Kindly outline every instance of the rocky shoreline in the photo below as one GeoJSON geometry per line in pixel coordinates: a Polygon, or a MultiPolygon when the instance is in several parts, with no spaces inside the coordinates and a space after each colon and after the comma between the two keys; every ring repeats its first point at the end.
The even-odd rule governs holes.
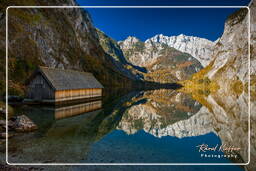
{"type": "MultiPolygon", "coordinates": [[[[13,138],[11,137],[17,136],[21,133],[28,132],[30,132],[38,129],[37,125],[25,115],[22,115],[18,116],[12,116],[9,118],[8,119],[8,138],[13,138]]],[[[5,149],[6,135],[7,137],[6,130],[6,109],[4,105],[1,105],[0,108],[0,142],[1,150],[0,148],[1,155],[5,156],[5,149]]],[[[0,160],[1,161],[0,166],[0,170],[8,170],[12,171],[13,170],[17,171],[34,170],[43,170],[43,168],[25,167],[15,166],[11,166],[5,163],[5,157],[1,157],[0,160]]],[[[11,106],[10,108],[10,112],[12,112],[11,106]]]]}
{"type": "MultiPolygon", "coordinates": [[[[8,118],[8,138],[10,138],[22,132],[30,132],[35,130],[38,129],[37,125],[25,115],[21,115],[19,116],[15,116],[8,118]]],[[[4,143],[6,139],[6,125],[6,109],[3,107],[1,107],[0,110],[0,117],[1,115],[0,124],[0,144],[4,143]]]]}

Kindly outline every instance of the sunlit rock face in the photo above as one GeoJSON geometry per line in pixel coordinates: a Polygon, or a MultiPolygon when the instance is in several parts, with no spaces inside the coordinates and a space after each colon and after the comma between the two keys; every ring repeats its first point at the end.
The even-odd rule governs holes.
{"type": "MultiPolygon", "coordinates": [[[[153,91],[149,91],[145,92],[142,96],[133,99],[133,101],[139,101],[125,111],[120,122],[117,128],[122,130],[129,134],[133,134],[142,129],[147,132],[157,137],[165,136],[169,135],[179,137],[179,138],[187,136],[199,135],[210,132],[210,129],[200,130],[201,126],[207,127],[208,122],[203,116],[201,117],[205,119],[200,121],[193,116],[200,109],[201,105],[184,94],[175,92],[171,90],[157,90],[153,91]],[[193,117],[196,119],[187,119],[193,117]]],[[[204,113],[203,108],[201,113],[204,113]]]]}
{"type": "Polygon", "coordinates": [[[225,81],[226,79],[233,80],[238,79],[244,82],[248,82],[248,69],[249,65],[248,60],[248,53],[249,55],[248,48],[249,44],[248,39],[248,26],[249,22],[248,17],[248,9],[242,9],[228,17],[227,21],[225,23],[225,27],[224,32],[222,36],[216,44],[214,48],[213,56],[215,60],[214,61],[211,71],[207,74],[210,79],[216,79],[221,82],[221,76],[225,81]]]}
{"type": "Polygon", "coordinates": [[[131,36],[130,36],[126,39],[124,41],[120,41],[118,42],[121,48],[124,52],[128,52],[127,54],[126,55],[129,59],[134,65],[145,66],[157,59],[160,56],[159,53],[163,48],[167,46],[168,47],[174,48],[182,52],[190,54],[194,58],[195,58],[204,66],[206,66],[211,60],[212,49],[215,44],[215,42],[202,38],[192,36],[188,36],[181,34],[177,36],[166,36],[162,34],[158,34],[160,35],[156,35],[153,37],[148,39],[144,42],[141,42],[138,38],[131,36]],[[135,46],[141,50],[135,53],[133,53],[129,52],[130,50],[134,48],[134,45],[135,46]],[[166,46],[161,46],[164,45],[166,46]]]}
{"type": "Polygon", "coordinates": [[[250,17],[248,13],[248,9],[244,8],[239,10],[233,14],[229,16],[225,23],[225,27],[224,32],[222,36],[216,44],[214,48],[213,55],[214,60],[211,66],[210,71],[205,75],[213,81],[217,82],[221,88],[220,87],[220,91],[228,93],[232,91],[240,95],[243,90],[248,94],[247,88],[248,90],[249,74],[254,82],[256,73],[255,71],[256,67],[256,58],[255,43],[256,31],[255,26],[256,22],[255,15],[255,2],[253,2],[250,7],[250,17]],[[250,64],[249,61],[249,54],[250,56],[250,64]],[[250,30],[250,35],[248,34],[250,30]],[[250,68],[250,73],[248,72],[250,68]],[[249,25],[251,26],[249,29],[249,25]]]}
{"type": "Polygon", "coordinates": [[[219,110],[217,107],[214,115],[226,117],[227,126],[226,129],[230,129],[228,136],[223,134],[228,134],[223,130],[222,136],[225,142],[236,143],[240,144],[243,148],[243,152],[241,153],[246,163],[248,160],[248,137],[251,137],[251,163],[248,167],[249,169],[256,168],[255,157],[256,146],[255,137],[255,123],[254,125],[256,114],[255,101],[254,90],[255,92],[256,58],[256,40],[256,13],[255,15],[256,7],[255,0],[250,5],[250,19],[247,9],[240,10],[229,17],[225,24],[224,34],[214,48],[214,57],[216,58],[213,64],[212,70],[207,74],[212,80],[216,80],[221,87],[216,95],[212,96],[219,105],[219,110]],[[250,113],[251,115],[251,135],[248,135],[248,118],[249,114],[248,110],[249,106],[248,105],[249,101],[248,90],[249,74],[251,77],[251,107],[250,113]],[[250,20],[250,46],[248,40],[249,18],[250,20]],[[248,59],[249,49],[250,51],[250,61],[251,65],[249,67],[248,59]],[[243,86],[239,86],[234,83],[241,81],[243,86]],[[243,93],[237,93],[239,89],[243,89],[243,93]],[[221,107],[225,112],[220,112],[221,107]],[[248,72],[250,67],[250,73],[248,72]]]}
{"type": "Polygon", "coordinates": [[[197,37],[193,36],[187,36],[183,34],[181,34],[177,36],[164,36],[163,34],[159,34],[147,40],[146,39],[146,43],[154,42],[155,43],[162,43],[174,48],[182,52],[188,53],[198,60],[204,67],[210,63],[211,59],[212,49],[215,44],[215,42],[202,38],[197,37]]]}
{"type": "Polygon", "coordinates": [[[136,66],[143,67],[147,70],[143,74],[145,80],[149,81],[165,83],[168,82],[175,82],[179,80],[189,79],[191,75],[199,71],[203,67],[198,60],[189,54],[176,49],[164,43],[160,42],[155,42],[150,40],[143,42],[136,38],[129,36],[126,40],[118,42],[119,45],[123,52],[125,58],[132,64],[136,66]]]}
{"type": "Polygon", "coordinates": [[[248,157],[249,137],[251,140],[251,163],[246,167],[250,170],[255,170],[256,166],[255,159],[255,149],[256,145],[255,140],[255,124],[252,123],[255,121],[255,93],[250,90],[251,97],[249,97],[248,84],[249,86],[249,76],[251,76],[251,90],[255,89],[255,61],[256,57],[255,48],[255,39],[256,35],[255,28],[256,21],[255,17],[255,2],[252,2],[250,9],[251,13],[250,18],[247,9],[242,9],[229,16],[225,24],[225,29],[223,34],[213,49],[213,61],[206,68],[205,73],[201,73],[202,78],[208,78],[210,82],[218,85],[218,89],[215,91],[211,91],[207,94],[200,94],[192,91],[192,96],[198,100],[206,106],[210,112],[209,115],[212,115],[212,125],[214,130],[220,137],[223,144],[236,146],[242,148],[239,152],[243,160],[242,162],[247,163],[249,159],[248,157]],[[249,19],[251,19],[251,40],[249,45],[248,39],[249,34],[248,33],[249,19]],[[251,132],[249,132],[249,112],[251,115],[251,132]],[[249,49],[251,54],[250,58],[251,62],[251,67],[249,64],[249,49]],[[249,103],[251,103],[251,110],[249,111],[249,103]]]}

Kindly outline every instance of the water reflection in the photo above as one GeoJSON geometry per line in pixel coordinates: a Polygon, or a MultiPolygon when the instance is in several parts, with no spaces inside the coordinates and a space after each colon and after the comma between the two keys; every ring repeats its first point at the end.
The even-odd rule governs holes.
{"type": "Polygon", "coordinates": [[[93,111],[101,108],[102,106],[102,101],[100,100],[96,100],[98,101],[94,101],[80,104],[76,104],[76,105],[60,107],[48,108],[48,110],[52,110],[54,113],[55,119],[60,119],[69,117],[74,116],[85,113],[93,111]]]}
{"type": "MultiPolygon", "coordinates": [[[[249,114],[249,105],[248,107],[249,100],[248,91],[240,91],[239,93],[232,87],[225,86],[214,92],[210,92],[210,94],[200,93],[200,91],[196,91],[190,92],[193,98],[200,102],[200,103],[204,105],[201,109],[205,116],[209,117],[211,124],[212,128],[221,139],[223,144],[225,144],[228,146],[234,146],[242,148],[238,153],[241,157],[237,160],[233,161],[236,162],[247,163],[249,159],[249,139],[250,137],[248,128],[249,114]]],[[[255,144],[252,144],[252,147],[255,148],[255,144]]]]}
{"type": "MultiPolygon", "coordinates": [[[[104,103],[97,101],[58,108],[50,108],[22,107],[22,112],[28,116],[39,126],[39,130],[33,133],[21,135],[10,139],[9,144],[9,162],[50,162],[83,163],[93,162],[98,163],[107,162],[128,162],[135,163],[139,162],[180,163],[204,162],[230,163],[232,159],[222,158],[202,158],[196,146],[203,143],[211,145],[222,144],[227,144],[241,147],[244,150],[239,153],[238,158],[232,162],[246,161],[246,141],[238,135],[246,135],[246,126],[241,125],[247,123],[234,113],[227,113],[218,107],[220,103],[212,100],[213,96],[202,97],[211,109],[201,105],[203,103],[192,98],[191,95],[176,91],[175,90],[157,90],[133,92],[121,97],[105,96],[104,103]],[[102,110],[97,110],[103,107],[102,110]]],[[[241,107],[245,108],[243,103],[239,103],[241,107]]],[[[233,169],[241,169],[234,165],[233,169]]],[[[241,96],[239,102],[243,102],[241,96]]],[[[232,102],[234,108],[236,103],[232,102]]],[[[225,154],[221,152],[218,154],[225,154]]]]}
{"type": "MultiPolygon", "coordinates": [[[[188,95],[171,90],[161,89],[163,90],[156,90],[141,92],[139,96],[132,99],[132,103],[137,104],[128,108],[124,113],[122,119],[119,123],[117,129],[120,129],[124,131],[128,134],[133,134],[142,129],[147,132],[153,135],[158,137],[170,135],[175,137],[176,133],[163,134],[162,130],[167,128],[168,126],[178,122],[189,118],[199,111],[201,104],[194,100],[188,95]]],[[[178,131],[177,129],[173,131],[178,131]]]]}

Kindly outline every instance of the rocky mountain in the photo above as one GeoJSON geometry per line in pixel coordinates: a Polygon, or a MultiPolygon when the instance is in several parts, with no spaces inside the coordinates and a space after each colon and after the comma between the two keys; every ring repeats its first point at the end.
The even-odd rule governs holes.
{"type": "Polygon", "coordinates": [[[191,36],[187,36],[183,34],[181,34],[177,36],[164,36],[163,34],[159,34],[145,41],[147,42],[162,43],[174,48],[182,52],[188,53],[198,60],[204,67],[210,63],[211,59],[212,49],[215,44],[215,42],[202,38],[191,36]]]}
{"type": "Polygon", "coordinates": [[[256,4],[254,0],[250,5],[250,16],[247,9],[243,8],[238,10],[227,18],[225,25],[224,32],[222,36],[213,48],[213,60],[210,64],[200,71],[192,76],[192,80],[185,81],[184,88],[191,93],[193,98],[197,99],[202,104],[204,104],[213,115],[214,121],[214,128],[225,144],[238,146],[242,149],[239,153],[242,157],[245,163],[249,160],[248,155],[252,156],[251,157],[250,163],[247,167],[248,170],[255,170],[256,166],[255,160],[256,142],[255,132],[256,130],[255,124],[256,116],[256,95],[255,91],[256,83],[256,35],[256,4]],[[249,146],[248,138],[250,137],[251,146],[249,146]],[[248,148],[250,148],[251,153],[248,154],[248,148]],[[207,93],[196,93],[198,92],[209,92],[207,93]],[[208,80],[206,84],[204,80],[208,80]],[[250,120],[251,126],[249,123],[250,120]]]}
{"type": "Polygon", "coordinates": [[[238,80],[244,82],[242,83],[248,82],[248,75],[250,74],[248,71],[249,64],[248,61],[249,52],[248,45],[249,47],[248,40],[248,22],[249,24],[247,13],[248,13],[247,9],[241,9],[229,17],[226,22],[224,32],[222,36],[219,40],[214,48],[213,54],[214,60],[212,65],[212,69],[206,74],[210,79],[214,79],[219,81],[224,80],[220,78],[223,76],[225,79],[228,78],[233,81],[238,80]]]}
{"type": "Polygon", "coordinates": [[[158,50],[162,50],[156,48],[160,46],[159,45],[163,44],[176,49],[182,52],[190,54],[200,62],[202,66],[206,66],[211,60],[212,49],[215,44],[215,42],[202,38],[190,36],[183,35],[183,34],[176,36],[171,36],[169,37],[162,34],[160,34],[146,40],[145,42],[141,42],[140,40],[135,37],[131,36],[124,40],[125,41],[120,41],[118,42],[121,48],[125,53],[129,60],[135,65],[141,66],[145,66],[153,61],[159,56],[158,51],[158,50]],[[140,49],[143,47],[143,43],[147,49],[140,53],[130,53],[131,49],[140,49]],[[156,46],[155,50],[151,51],[148,49],[154,46],[155,48],[156,46]]]}
{"type": "Polygon", "coordinates": [[[198,72],[202,67],[199,61],[187,53],[184,53],[163,43],[149,41],[143,42],[136,38],[129,36],[125,41],[117,42],[122,50],[124,55],[127,60],[134,65],[140,66],[145,68],[147,70],[143,74],[145,80],[164,83],[169,82],[175,82],[179,80],[189,79],[192,74],[198,72]]]}
{"type": "Polygon", "coordinates": [[[118,69],[130,77],[133,78],[135,77],[135,79],[139,80],[143,79],[143,75],[139,74],[139,72],[141,69],[140,67],[136,67],[127,61],[123,54],[123,52],[120,48],[117,42],[118,41],[116,41],[108,36],[103,32],[98,29],[97,28],[97,32],[101,46],[106,53],[112,57],[110,59],[118,69]]]}
{"type": "MultiPolygon", "coordinates": [[[[204,84],[204,82],[198,80],[208,79],[209,83],[214,83],[217,87],[215,94],[221,92],[222,95],[235,94],[239,97],[240,96],[248,96],[249,75],[252,93],[251,91],[251,96],[255,101],[255,95],[254,91],[256,76],[256,53],[255,49],[256,31],[255,27],[256,23],[255,12],[255,5],[254,1],[251,5],[251,14],[249,19],[249,17],[248,10],[245,8],[240,9],[228,17],[225,24],[224,32],[222,36],[213,48],[213,60],[210,64],[200,71],[192,76],[192,82],[189,82],[190,85],[196,84],[194,87],[198,87],[203,88],[198,84],[204,84]],[[250,18],[250,23],[251,29],[249,26],[249,20],[250,18]],[[249,29],[250,29],[250,35],[249,34],[249,29]]],[[[209,89],[212,86],[208,86],[209,89]]],[[[184,85],[186,86],[186,82],[184,85]]]]}
{"type": "Polygon", "coordinates": [[[256,73],[256,69],[255,46],[256,33],[255,24],[254,9],[255,11],[254,3],[252,3],[251,8],[251,21],[250,42],[248,38],[249,24],[249,19],[248,10],[245,8],[240,9],[228,17],[225,23],[224,33],[223,33],[222,37],[218,40],[213,48],[212,62],[208,65],[202,70],[194,75],[194,79],[207,78],[221,87],[219,90],[232,91],[237,91],[246,92],[246,87],[248,87],[249,79],[250,74],[253,83],[256,73]],[[250,57],[250,64],[249,61],[249,55],[250,57]]]}
{"type": "MultiPolygon", "coordinates": [[[[24,9],[10,8],[8,11],[8,27],[9,41],[8,45],[9,49],[8,53],[9,71],[9,82],[10,94],[23,94],[24,90],[24,82],[35,68],[39,65],[57,68],[68,69],[73,69],[83,71],[92,72],[99,81],[106,87],[112,86],[119,87],[130,87],[132,83],[131,79],[136,79],[129,70],[118,65],[115,61],[114,56],[105,52],[100,43],[98,32],[94,26],[89,13],[82,9],[74,8],[68,8],[58,9],[50,8],[24,9]]],[[[69,1],[65,0],[41,1],[32,0],[30,1],[7,1],[1,2],[0,19],[1,26],[0,31],[0,36],[5,38],[5,8],[10,5],[28,5],[39,6],[62,5],[77,5],[74,0],[69,1]]],[[[0,39],[0,52],[1,56],[5,56],[5,39],[0,39]]],[[[1,58],[1,78],[4,78],[5,59],[1,58]]],[[[1,89],[4,85],[3,79],[1,79],[1,89]]]]}
{"type": "MultiPolygon", "coordinates": [[[[248,161],[248,153],[247,149],[249,148],[247,138],[240,138],[240,135],[250,136],[252,145],[251,148],[251,164],[247,167],[253,170],[256,168],[255,157],[256,146],[255,135],[256,128],[254,123],[256,118],[255,108],[256,100],[255,96],[256,78],[256,28],[256,4],[254,0],[250,6],[250,19],[247,8],[241,9],[229,16],[225,23],[225,27],[223,35],[215,46],[213,54],[214,60],[209,71],[205,75],[211,79],[209,80],[216,82],[221,87],[216,94],[214,98],[217,99],[218,104],[222,104],[225,100],[229,102],[225,105],[220,107],[229,113],[234,113],[236,117],[234,119],[240,118],[243,123],[241,127],[244,127],[244,130],[248,130],[247,121],[250,114],[251,120],[251,136],[248,131],[243,131],[239,126],[232,125],[232,129],[237,131],[230,136],[237,137],[237,141],[245,150],[241,154],[246,162],[248,161]],[[219,98],[228,95],[229,98],[219,98]],[[250,85],[249,91],[251,90],[249,95],[248,89],[248,85],[250,85]],[[250,28],[250,35],[247,33],[250,28]],[[250,112],[249,110],[249,105],[251,105],[250,112]],[[250,41],[248,40],[248,36],[250,36],[250,41]],[[250,83],[249,80],[249,75],[250,77],[250,83]]],[[[226,139],[226,142],[232,143],[232,139],[226,139]]],[[[222,113],[216,111],[215,113],[220,115],[222,113]]],[[[228,119],[232,118],[229,114],[228,119]]]]}
{"type": "MultiPolygon", "coordinates": [[[[144,43],[133,37],[129,37],[127,40],[118,43],[99,30],[94,27],[89,13],[82,9],[74,9],[70,8],[66,9],[16,9],[12,8],[8,10],[9,26],[9,47],[8,58],[9,68],[9,87],[10,94],[14,94],[23,95],[25,90],[24,83],[27,77],[35,70],[38,65],[66,69],[73,69],[83,71],[92,72],[101,83],[106,87],[132,87],[134,80],[141,80],[153,82],[168,83],[186,79],[189,79],[192,74],[202,69],[200,62],[187,53],[183,53],[182,51],[186,52],[187,47],[180,50],[174,48],[164,41],[156,41],[153,37],[144,43]]],[[[9,5],[40,5],[44,6],[53,5],[76,5],[75,0],[69,1],[55,0],[50,2],[33,0],[28,2],[22,1],[6,1],[2,4],[0,14],[0,22],[2,26],[5,26],[5,7],[9,5]]],[[[1,95],[4,91],[4,65],[5,61],[1,57],[1,68],[0,73],[1,79],[0,83],[1,87],[1,95]]],[[[5,54],[5,40],[1,38],[0,45],[0,52],[3,57],[5,54]]],[[[1,26],[0,31],[0,35],[5,38],[5,28],[1,26]]],[[[199,43],[200,47],[204,45],[199,43]]],[[[207,52],[206,48],[202,48],[207,52]]]]}

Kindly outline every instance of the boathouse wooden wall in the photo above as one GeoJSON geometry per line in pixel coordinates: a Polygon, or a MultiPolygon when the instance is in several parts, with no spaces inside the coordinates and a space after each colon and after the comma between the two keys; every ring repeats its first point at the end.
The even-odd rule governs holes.
{"type": "Polygon", "coordinates": [[[92,88],[88,89],[83,89],[67,90],[59,90],[55,92],[55,97],[56,101],[69,100],[73,100],[87,98],[97,97],[102,96],[102,89],[100,88],[92,88]]]}
{"type": "Polygon", "coordinates": [[[28,98],[36,100],[49,99],[54,99],[55,95],[55,92],[49,84],[41,74],[37,74],[30,82],[27,88],[27,92],[26,93],[28,98]]]}

